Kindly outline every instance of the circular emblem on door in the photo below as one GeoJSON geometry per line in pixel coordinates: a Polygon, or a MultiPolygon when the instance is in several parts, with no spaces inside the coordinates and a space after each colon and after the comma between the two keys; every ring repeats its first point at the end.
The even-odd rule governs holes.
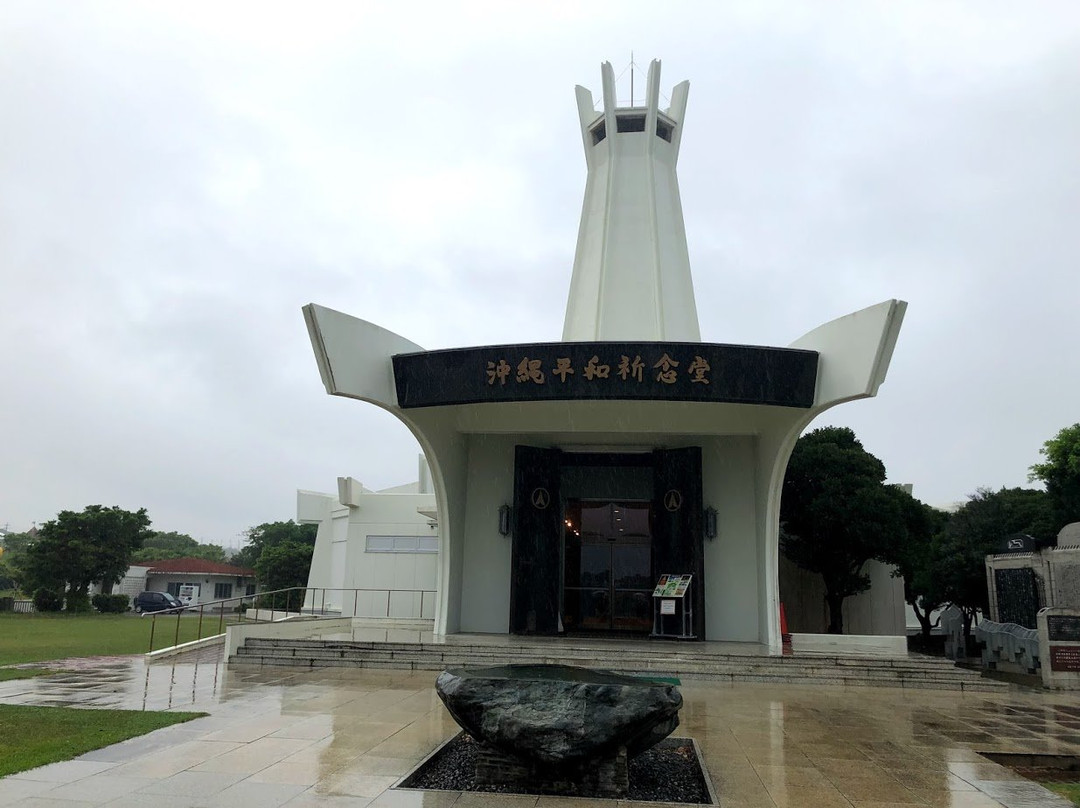
{"type": "Polygon", "coordinates": [[[551,501],[550,494],[546,488],[540,487],[534,489],[531,495],[531,502],[534,507],[539,510],[544,510],[549,506],[551,501]]]}
{"type": "Polygon", "coordinates": [[[664,495],[663,502],[665,509],[670,512],[676,512],[682,507],[683,499],[681,492],[672,488],[664,495]]]}

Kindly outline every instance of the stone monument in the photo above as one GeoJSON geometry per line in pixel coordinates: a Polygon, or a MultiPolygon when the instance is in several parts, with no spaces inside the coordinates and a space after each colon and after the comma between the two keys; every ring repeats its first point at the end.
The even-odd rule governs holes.
{"type": "Polygon", "coordinates": [[[1049,607],[1040,610],[1037,617],[1039,649],[1043,684],[1046,688],[1080,690],[1080,609],[1063,607],[1049,607]]]}
{"type": "Polygon", "coordinates": [[[628,789],[627,761],[663,740],[678,726],[682,697],[675,686],[661,682],[565,665],[509,665],[486,668],[467,668],[444,671],[436,680],[436,690],[452,716],[481,746],[476,765],[477,785],[508,785],[546,793],[615,798],[625,797],[628,789]]]}

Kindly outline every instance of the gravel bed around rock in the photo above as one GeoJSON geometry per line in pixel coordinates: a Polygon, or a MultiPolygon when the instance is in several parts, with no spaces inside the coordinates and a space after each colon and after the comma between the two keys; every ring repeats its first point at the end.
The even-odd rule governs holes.
{"type": "MultiPolygon", "coordinates": [[[[629,761],[629,800],[671,802],[710,804],[709,793],[692,741],[682,738],[669,738],[629,761]]],[[[478,745],[467,733],[461,733],[449,741],[400,785],[404,788],[505,793],[533,793],[509,786],[478,786],[475,782],[475,764],[478,745]]]]}

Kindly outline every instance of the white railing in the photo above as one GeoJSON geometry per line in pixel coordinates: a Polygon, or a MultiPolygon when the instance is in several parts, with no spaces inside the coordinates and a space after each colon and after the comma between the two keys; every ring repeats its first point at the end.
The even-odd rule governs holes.
{"type": "Polygon", "coordinates": [[[292,587],[283,589],[207,602],[195,605],[143,614],[152,620],[148,650],[153,652],[157,618],[174,618],[173,647],[180,644],[181,624],[184,614],[198,612],[198,624],[193,641],[185,636],[185,642],[195,641],[224,633],[226,614],[233,613],[237,617],[229,619],[232,623],[255,622],[274,622],[287,617],[343,617],[424,618],[426,605],[434,609],[435,590],[423,590],[353,588],[292,587]],[[372,596],[365,599],[365,606],[385,594],[385,607],[382,614],[359,614],[359,606],[361,593],[372,596]],[[393,595],[411,595],[414,614],[392,614],[393,595]],[[204,622],[208,615],[210,624],[217,623],[216,631],[211,627],[204,636],[204,622]],[[351,593],[351,614],[344,606],[348,605],[351,593]],[[327,593],[341,593],[340,599],[334,596],[327,593]]]}

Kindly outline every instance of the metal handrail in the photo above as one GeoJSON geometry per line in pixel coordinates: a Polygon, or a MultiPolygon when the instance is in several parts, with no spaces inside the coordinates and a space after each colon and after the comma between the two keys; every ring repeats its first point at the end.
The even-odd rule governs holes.
{"type": "Polygon", "coordinates": [[[435,595],[435,590],[368,588],[348,588],[302,587],[297,586],[206,602],[193,606],[186,606],[151,612],[142,615],[152,617],[148,652],[153,652],[157,618],[176,616],[176,623],[172,647],[179,645],[180,621],[183,613],[198,610],[199,620],[195,642],[204,639],[202,633],[205,610],[218,611],[218,629],[216,634],[208,634],[206,638],[224,634],[224,618],[226,611],[235,610],[238,614],[238,622],[275,622],[279,612],[285,615],[293,614],[303,616],[326,616],[330,614],[346,617],[344,609],[327,611],[326,596],[328,592],[354,593],[352,617],[357,617],[359,592],[386,592],[386,606],[384,618],[389,618],[392,597],[394,593],[420,595],[419,617],[424,614],[425,595],[435,595]],[[266,610],[260,601],[265,604],[267,597],[271,602],[268,619],[261,618],[259,613],[266,610]],[[245,618],[244,602],[250,602],[255,615],[245,618]],[[284,595],[285,608],[280,608],[276,605],[279,595],[284,595]],[[314,605],[321,592],[320,608],[316,610],[314,605]],[[295,608],[290,608],[294,602],[298,604],[295,608]],[[299,593],[303,593],[301,597],[293,597],[299,593]],[[305,606],[309,601],[309,594],[311,606],[305,606]]]}

